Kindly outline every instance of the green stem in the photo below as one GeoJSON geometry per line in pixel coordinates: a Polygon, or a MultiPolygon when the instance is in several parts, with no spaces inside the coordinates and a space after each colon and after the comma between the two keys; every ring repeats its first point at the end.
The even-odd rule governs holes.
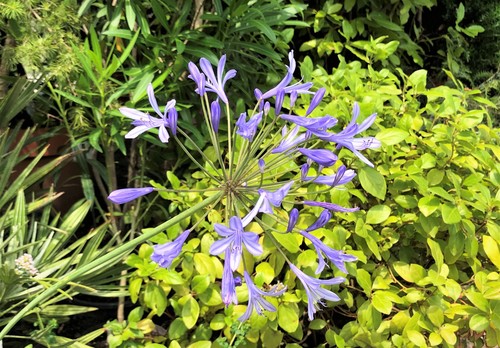
{"type": "Polygon", "coordinates": [[[65,275],[56,283],[36,297],[13,317],[3,329],[0,333],[0,340],[2,340],[9,331],[24,317],[40,304],[47,300],[70,282],[75,280],[79,277],[104,263],[124,255],[137,246],[142,243],[168,228],[178,223],[192,215],[197,211],[206,207],[219,199],[223,193],[221,192],[207,198],[201,202],[160,225],[155,228],[148,231],[134,239],[125,243],[103,256],[98,258],[91,262],[65,275]]]}

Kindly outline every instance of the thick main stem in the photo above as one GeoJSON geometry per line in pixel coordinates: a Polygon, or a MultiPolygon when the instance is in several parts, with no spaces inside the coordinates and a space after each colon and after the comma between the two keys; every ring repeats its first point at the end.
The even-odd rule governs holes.
{"type": "Polygon", "coordinates": [[[65,275],[57,282],[48,288],[29,303],[10,320],[8,324],[4,327],[0,333],[0,340],[2,340],[13,327],[24,317],[39,305],[55,294],[63,287],[83,274],[111,260],[121,257],[140,244],[144,242],[168,228],[178,223],[192,215],[197,211],[202,209],[215,202],[223,195],[222,191],[207,198],[193,207],[188,209],[180,214],[138,237],[121,245],[105,255],[65,275]]]}

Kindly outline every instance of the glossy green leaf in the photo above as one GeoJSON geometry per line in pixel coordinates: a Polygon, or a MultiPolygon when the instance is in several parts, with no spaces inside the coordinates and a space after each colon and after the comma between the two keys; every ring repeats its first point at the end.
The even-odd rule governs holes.
{"type": "Polygon", "coordinates": [[[408,132],[399,128],[388,128],[381,131],[376,134],[376,138],[386,145],[394,145],[399,143],[405,139],[409,134],[408,132]]]}
{"type": "Polygon", "coordinates": [[[448,203],[446,203],[441,205],[441,209],[443,220],[446,224],[454,224],[460,222],[462,217],[457,207],[448,203]]]}
{"type": "Polygon", "coordinates": [[[385,205],[375,205],[368,210],[366,218],[366,223],[369,224],[379,224],[385,221],[390,216],[391,212],[391,208],[385,205]]]}
{"type": "Polygon", "coordinates": [[[183,322],[187,329],[189,329],[193,328],[198,320],[200,312],[200,308],[197,302],[194,298],[190,297],[183,306],[182,309],[182,318],[183,322]]]}
{"type": "Polygon", "coordinates": [[[427,217],[431,215],[434,211],[436,211],[439,207],[440,202],[438,198],[431,196],[427,196],[422,198],[418,201],[418,207],[422,214],[427,217]]]}
{"type": "Polygon", "coordinates": [[[418,347],[427,347],[426,341],[424,335],[423,335],[419,332],[415,330],[408,330],[406,333],[408,337],[409,340],[418,347]]]}
{"type": "Polygon", "coordinates": [[[300,235],[294,234],[286,234],[274,232],[272,234],[276,239],[285,249],[291,253],[296,253],[300,250],[300,246],[302,238],[300,235]]]}
{"type": "Polygon", "coordinates": [[[428,237],[427,242],[427,243],[431,251],[431,254],[435,261],[438,268],[438,272],[440,272],[442,266],[444,261],[444,257],[442,252],[439,243],[429,238],[428,237]]]}
{"type": "Polygon", "coordinates": [[[499,246],[496,240],[491,237],[487,235],[483,235],[483,247],[485,252],[488,257],[496,267],[500,270],[500,253],[499,246]]]}
{"type": "Polygon", "coordinates": [[[490,323],[490,322],[487,317],[481,314],[476,314],[471,317],[469,321],[469,328],[477,332],[481,332],[485,330],[486,330],[490,323]]]}
{"type": "Polygon", "coordinates": [[[358,174],[360,182],[364,190],[365,190],[373,196],[383,200],[385,199],[387,188],[385,179],[382,174],[379,173],[376,169],[369,167],[364,167],[360,169],[358,174]]]}
{"type": "Polygon", "coordinates": [[[376,291],[372,296],[371,302],[375,309],[384,314],[389,315],[392,311],[392,307],[393,307],[392,303],[386,295],[378,291],[376,291]]]}
{"type": "Polygon", "coordinates": [[[299,326],[299,319],[298,315],[295,310],[285,303],[278,307],[278,323],[281,328],[287,332],[291,333],[296,331],[299,326]]]}

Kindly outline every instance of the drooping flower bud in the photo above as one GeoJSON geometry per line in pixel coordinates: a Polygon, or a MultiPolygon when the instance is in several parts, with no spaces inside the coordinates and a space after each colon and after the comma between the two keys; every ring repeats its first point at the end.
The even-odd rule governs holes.
{"type": "Polygon", "coordinates": [[[217,98],[216,100],[211,103],[211,120],[213,128],[216,134],[218,132],[220,122],[221,108],[220,109],[219,99],[217,98]]]}

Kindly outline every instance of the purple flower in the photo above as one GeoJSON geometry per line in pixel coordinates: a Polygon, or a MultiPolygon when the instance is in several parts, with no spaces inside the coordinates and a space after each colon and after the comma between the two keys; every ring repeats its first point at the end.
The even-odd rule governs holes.
{"type": "Polygon", "coordinates": [[[112,202],[116,204],[123,204],[150,193],[154,191],[154,187],[145,187],[143,188],[132,188],[120,189],[112,191],[107,198],[112,202]]]}
{"type": "Polygon", "coordinates": [[[287,194],[294,182],[290,181],[274,192],[270,192],[262,189],[259,189],[258,191],[260,195],[254,207],[242,220],[243,227],[244,226],[248,225],[252,220],[259,212],[263,212],[269,214],[273,214],[272,206],[279,207],[284,198],[287,194]]]}
{"type": "Polygon", "coordinates": [[[293,264],[289,263],[290,268],[295,274],[301,282],[306,292],[308,300],[308,317],[311,322],[314,318],[314,314],[317,310],[320,304],[326,306],[322,300],[323,299],[334,301],[339,301],[340,299],[336,294],[328,290],[324,289],[319,286],[324,285],[332,285],[339,284],[345,281],[345,278],[341,277],[336,277],[331,279],[325,280],[317,279],[307,275],[300,270],[293,264]]]}
{"type": "Polygon", "coordinates": [[[287,120],[297,125],[305,128],[315,134],[322,135],[331,135],[325,131],[338,123],[337,119],[331,116],[327,115],[322,117],[314,118],[310,118],[292,115],[288,115],[282,114],[280,118],[287,120]]]}
{"type": "Polygon", "coordinates": [[[225,83],[236,75],[236,70],[232,69],[228,71],[225,75],[223,74],[226,60],[226,55],[223,55],[220,59],[217,65],[217,78],[214,74],[214,70],[210,62],[205,58],[201,58],[199,63],[202,70],[207,78],[205,87],[206,91],[216,93],[222,101],[226,104],[228,104],[228,100],[224,90],[225,83]]]}
{"type": "Polygon", "coordinates": [[[281,90],[282,90],[289,85],[290,82],[292,81],[294,72],[296,67],[296,62],[294,58],[293,51],[294,50],[290,51],[288,56],[290,64],[287,68],[287,73],[281,82],[275,87],[268,91],[264,93],[259,93],[261,94],[259,99],[266,99],[276,95],[280,89],[281,90]]]}
{"type": "Polygon", "coordinates": [[[238,126],[238,130],[235,132],[249,141],[252,141],[256,133],[258,125],[261,121],[263,112],[262,111],[249,118],[251,119],[246,123],[246,112],[242,113],[235,125],[238,126]]]}
{"type": "Polygon", "coordinates": [[[269,112],[271,107],[269,102],[267,100],[264,104],[264,109],[263,107],[264,115],[266,115],[267,116],[269,112]]]}
{"type": "Polygon", "coordinates": [[[290,94],[290,108],[294,108],[292,107],[294,106],[298,96],[298,92],[296,91],[292,91],[290,94]]]}
{"type": "Polygon", "coordinates": [[[329,167],[335,164],[337,160],[337,155],[328,150],[324,149],[313,149],[299,148],[298,151],[300,152],[311,160],[315,162],[324,167],[329,167]]]}
{"type": "Polygon", "coordinates": [[[247,308],[245,312],[238,320],[245,321],[249,318],[253,311],[254,308],[259,315],[263,315],[263,310],[272,311],[276,311],[276,308],[269,302],[262,297],[265,296],[269,296],[276,297],[282,295],[286,290],[286,286],[278,290],[278,285],[274,285],[269,291],[264,291],[260,289],[255,285],[250,277],[245,270],[244,275],[248,290],[248,296],[249,296],[247,308]]]}
{"type": "Polygon", "coordinates": [[[177,129],[178,113],[176,109],[174,108],[172,108],[168,110],[168,120],[169,126],[173,135],[175,136],[176,134],[177,129]]]}
{"type": "Polygon", "coordinates": [[[359,208],[358,207],[352,208],[346,208],[333,203],[322,202],[314,201],[305,201],[303,202],[305,205],[314,206],[318,206],[332,211],[341,212],[353,212],[359,210],[359,208]]]}
{"type": "Polygon", "coordinates": [[[191,74],[187,76],[191,79],[197,84],[197,89],[194,91],[201,96],[205,94],[205,87],[206,79],[204,74],[200,72],[198,68],[193,62],[189,62],[188,64],[188,68],[191,74]]]}
{"type": "Polygon", "coordinates": [[[151,260],[155,262],[162,267],[166,268],[170,267],[173,261],[182,251],[182,247],[190,232],[190,230],[186,230],[173,241],[160,245],[155,245],[153,254],[151,256],[151,260]]]}
{"type": "Polygon", "coordinates": [[[225,260],[223,270],[222,282],[221,287],[221,295],[223,302],[227,307],[230,303],[238,304],[238,302],[235,288],[236,286],[236,281],[230,266],[230,253],[229,249],[226,249],[225,254],[225,260]]]}
{"type": "Polygon", "coordinates": [[[345,262],[352,262],[357,260],[357,257],[350,255],[338,250],[333,249],[327,246],[317,238],[309,233],[305,231],[300,231],[300,234],[311,241],[311,242],[315,248],[318,255],[318,266],[315,273],[320,274],[323,270],[326,264],[324,260],[323,254],[340,270],[345,273],[348,273],[345,267],[345,262]]]}
{"type": "Polygon", "coordinates": [[[263,93],[259,90],[256,90],[255,93],[257,100],[261,101],[277,95],[280,90],[284,90],[284,94],[293,93],[313,93],[308,90],[314,85],[311,83],[297,83],[293,85],[289,86],[290,82],[292,81],[294,72],[296,67],[296,62],[293,56],[293,50],[289,52],[289,59],[290,65],[288,66],[287,73],[283,79],[278,85],[267,92],[263,93]]]}
{"type": "Polygon", "coordinates": [[[351,122],[347,125],[345,129],[336,134],[317,134],[318,137],[324,140],[337,143],[337,147],[346,147],[365,163],[372,167],[374,166],[370,161],[359,152],[359,150],[364,150],[368,148],[377,148],[381,146],[380,141],[373,137],[368,137],[354,138],[354,136],[369,128],[374,122],[376,118],[376,114],[373,114],[366,119],[359,125],[356,122],[358,116],[360,111],[358,103],[355,103],[353,107],[353,114],[351,122]]]}
{"type": "Polygon", "coordinates": [[[174,135],[176,131],[177,121],[177,112],[171,111],[169,110],[175,109],[176,100],[170,100],[165,107],[164,113],[162,114],[158,106],[153,89],[152,84],[148,84],[147,90],[150,104],[153,108],[160,118],[157,118],[137,110],[125,107],[119,109],[123,115],[134,120],[131,125],[136,126],[124,136],[128,139],[132,139],[152,128],[159,128],[159,137],[162,142],[167,143],[169,139],[169,136],[166,127],[170,127],[174,135]],[[170,118],[175,117],[175,120],[170,118]],[[167,113],[169,116],[167,119],[167,113]]]}
{"type": "Polygon", "coordinates": [[[218,97],[216,100],[211,103],[211,120],[213,128],[216,133],[218,132],[219,124],[220,123],[221,109],[219,104],[218,97]]]}
{"type": "Polygon", "coordinates": [[[307,180],[313,180],[313,182],[320,184],[325,184],[333,187],[345,184],[349,182],[356,176],[356,172],[352,169],[347,170],[344,164],[338,168],[337,172],[333,175],[326,176],[310,177],[304,178],[307,180]]]}
{"type": "Polygon", "coordinates": [[[263,160],[262,158],[258,160],[258,165],[260,173],[264,173],[265,167],[265,163],[264,158],[263,160]]]}
{"type": "Polygon", "coordinates": [[[215,224],[214,227],[215,231],[220,235],[226,238],[214,242],[210,248],[210,253],[214,255],[220,254],[226,250],[230,250],[229,259],[225,262],[229,261],[231,268],[233,271],[237,269],[240,263],[242,255],[243,244],[250,253],[256,256],[261,254],[263,251],[262,247],[259,243],[259,238],[257,234],[252,232],[244,232],[242,222],[239,217],[234,216],[230,218],[229,227],[227,227],[221,224],[215,224]]]}
{"type": "Polygon", "coordinates": [[[277,115],[280,113],[281,109],[284,99],[285,94],[284,89],[279,89],[281,90],[278,90],[276,95],[275,110],[275,114],[277,115]]]}
{"type": "Polygon", "coordinates": [[[310,114],[319,104],[323,98],[326,91],[326,89],[324,88],[320,88],[315,94],[311,101],[311,102],[306,112],[306,116],[310,114]]]}
{"type": "Polygon", "coordinates": [[[304,181],[306,180],[307,175],[310,168],[310,164],[308,163],[304,163],[301,167],[301,180],[304,181]]]}
{"type": "Polygon", "coordinates": [[[311,226],[306,229],[308,232],[324,227],[328,222],[331,218],[332,216],[331,212],[327,209],[323,210],[317,220],[311,226]]]}
{"type": "Polygon", "coordinates": [[[297,208],[293,208],[290,213],[289,216],[289,221],[288,223],[286,232],[291,232],[295,226],[297,222],[299,216],[299,212],[297,208]]]}
{"type": "Polygon", "coordinates": [[[289,132],[285,125],[282,130],[282,136],[283,138],[279,145],[270,152],[273,153],[281,153],[286,151],[290,149],[307,140],[310,136],[309,132],[304,133],[298,136],[297,135],[299,128],[297,126],[289,132]]]}

